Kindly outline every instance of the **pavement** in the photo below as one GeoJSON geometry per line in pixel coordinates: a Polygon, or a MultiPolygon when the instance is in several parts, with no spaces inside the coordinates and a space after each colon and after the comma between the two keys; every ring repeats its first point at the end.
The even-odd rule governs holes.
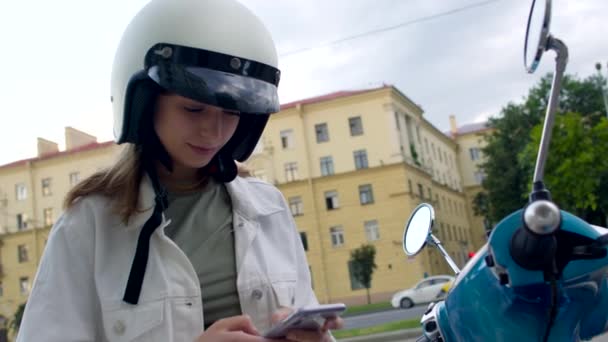
{"type": "Polygon", "coordinates": [[[419,337],[422,335],[422,328],[416,328],[414,329],[407,329],[377,334],[348,338],[338,339],[338,341],[343,342],[394,342],[398,341],[403,342],[407,340],[415,341],[419,337]]]}
{"type": "MultiPolygon", "coordinates": [[[[338,339],[338,341],[343,342],[398,342],[396,341],[405,342],[413,342],[422,335],[422,330],[418,328],[414,329],[408,329],[385,333],[376,334],[372,335],[341,339],[338,339]]],[[[608,333],[596,337],[591,340],[593,342],[608,342],[608,333]]]]}

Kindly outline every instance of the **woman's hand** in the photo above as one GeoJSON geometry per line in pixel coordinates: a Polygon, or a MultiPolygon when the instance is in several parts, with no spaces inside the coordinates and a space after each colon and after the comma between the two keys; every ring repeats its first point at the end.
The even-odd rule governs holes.
{"type": "MultiPolygon", "coordinates": [[[[343,319],[338,316],[326,319],[323,325],[319,330],[315,331],[295,329],[289,331],[286,337],[288,341],[299,342],[329,342],[334,341],[328,331],[340,329],[343,327],[343,319]]],[[[271,320],[273,323],[277,323],[288,316],[294,309],[288,308],[282,308],[273,313],[271,320]]]]}
{"type": "Polygon", "coordinates": [[[269,340],[261,337],[258,331],[253,324],[249,316],[245,315],[241,315],[218,320],[199,336],[195,342],[271,342],[277,342],[280,340],[269,340]]]}

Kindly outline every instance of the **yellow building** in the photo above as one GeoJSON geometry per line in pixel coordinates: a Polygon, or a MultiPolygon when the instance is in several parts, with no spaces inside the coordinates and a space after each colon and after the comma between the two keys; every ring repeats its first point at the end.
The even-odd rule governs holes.
{"type": "Polygon", "coordinates": [[[486,160],[482,150],[486,143],[485,137],[493,132],[493,128],[488,127],[487,122],[470,124],[459,127],[457,126],[455,116],[450,116],[451,134],[458,145],[459,149],[459,161],[461,173],[463,181],[463,188],[468,204],[468,214],[472,229],[472,243],[475,250],[479,249],[486,241],[486,229],[490,228],[484,223],[483,217],[474,215],[473,209],[471,204],[476,195],[482,191],[481,183],[485,178],[485,173],[479,168],[486,160]]]}
{"type": "MultiPolygon", "coordinates": [[[[313,285],[319,299],[324,302],[343,301],[347,303],[360,303],[366,300],[365,290],[352,280],[349,269],[350,251],[365,243],[372,243],[377,249],[376,262],[378,266],[373,276],[371,292],[373,301],[386,300],[396,291],[412,285],[428,274],[452,274],[445,261],[434,249],[429,248],[416,257],[406,257],[401,246],[404,224],[415,207],[422,202],[432,203],[436,211],[435,234],[461,267],[467,260],[467,253],[477,246],[474,241],[479,228],[474,228],[467,190],[470,183],[468,161],[462,157],[468,148],[458,144],[467,143],[465,131],[452,137],[441,132],[424,118],[422,109],[393,86],[384,86],[380,88],[358,91],[340,92],[283,105],[280,113],[273,115],[255,152],[247,163],[256,176],[274,184],[281,190],[288,202],[302,236],[313,277],[313,285]]],[[[38,138],[38,157],[0,166],[0,282],[0,318],[11,318],[18,305],[25,301],[51,225],[61,213],[64,196],[73,185],[114,160],[120,148],[112,142],[97,143],[95,137],[68,127],[66,131],[66,150],[60,152],[56,143],[38,138]]]]}
{"type": "Polygon", "coordinates": [[[365,293],[350,276],[349,267],[350,251],[365,243],[372,243],[377,249],[376,263],[378,267],[373,276],[371,292],[373,300],[386,300],[396,291],[412,285],[426,274],[452,273],[436,251],[429,249],[415,258],[408,258],[404,255],[401,244],[404,225],[414,208],[421,202],[431,202],[436,210],[435,232],[461,267],[467,260],[471,245],[468,202],[463,190],[456,142],[450,137],[438,130],[424,118],[422,109],[394,87],[384,86],[376,89],[336,93],[283,105],[281,112],[272,116],[255,153],[246,163],[256,176],[277,185],[287,199],[306,246],[316,294],[321,301],[340,301],[355,303],[365,301],[365,293]]]}
{"type": "Polygon", "coordinates": [[[60,152],[56,143],[44,139],[38,138],[38,157],[14,162],[0,167],[0,324],[3,319],[11,319],[18,306],[26,300],[52,224],[61,213],[64,196],[73,185],[111,162],[118,152],[118,148],[113,142],[97,143],[96,138],[67,126],[65,132],[66,150],[60,152]]]}

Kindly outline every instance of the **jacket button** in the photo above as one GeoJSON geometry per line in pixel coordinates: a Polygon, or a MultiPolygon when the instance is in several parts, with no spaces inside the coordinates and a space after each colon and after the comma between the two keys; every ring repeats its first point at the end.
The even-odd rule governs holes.
{"type": "Polygon", "coordinates": [[[258,289],[256,289],[252,291],[252,298],[256,300],[260,300],[263,296],[263,292],[258,289]]]}
{"type": "Polygon", "coordinates": [[[122,320],[118,320],[114,325],[114,327],[113,328],[115,333],[120,336],[121,335],[122,335],[125,333],[126,327],[123,321],[122,320]]]}

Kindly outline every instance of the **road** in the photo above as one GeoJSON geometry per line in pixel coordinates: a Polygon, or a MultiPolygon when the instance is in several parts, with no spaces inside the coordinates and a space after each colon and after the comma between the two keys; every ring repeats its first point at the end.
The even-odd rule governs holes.
{"type": "MultiPolygon", "coordinates": [[[[407,309],[397,309],[367,314],[344,318],[345,324],[344,329],[362,328],[396,321],[403,320],[409,320],[419,318],[421,317],[427,306],[425,305],[407,309]]],[[[590,340],[593,342],[608,342],[608,333],[590,340]]],[[[400,341],[404,342],[415,342],[415,339],[409,339],[400,341]]],[[[372,337],[368,341],[375,341],[372,337]]]]}
{"type": "MultiPolygon", "coordinates": [[[[601,335],[603,336],[599,336],[591,340],[593,342],[608,342],[608,335],[601,335]]],[[[415,339],[409,339],[405,340],[400,341],[402,342],[414,342],[417,340],[415,339]]]]}
{"type": "Polygon", "coordinates": [[[348,317],[344,318],[345,324],[344,330],[345,329],[363,328],[395,321],[417,319],[421,318],[427,306],[423,305],[424,306],[418,306],[408,309],[397,309],[356,316],[348,317]]]}

